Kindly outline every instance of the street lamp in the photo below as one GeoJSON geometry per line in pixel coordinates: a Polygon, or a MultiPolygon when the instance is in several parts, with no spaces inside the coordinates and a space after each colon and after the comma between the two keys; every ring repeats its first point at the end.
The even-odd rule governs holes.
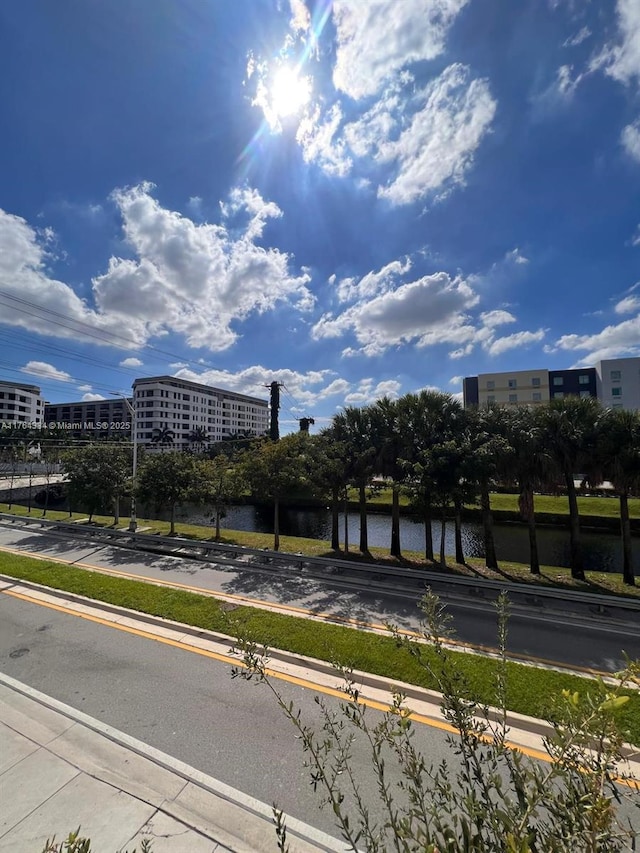
{"type": "Polygon", "coordinates": [[[132,455],[132,489],[130,507],[130,519],[128,528],[129,532],[135,533],[137,529],[136,504],[135,490],[136,486],[137,462],[137,445],[136,424],[135,401],[135,389],[134,391],[133,406],[123,394],[112,392],[114,396],[118,396],[122,398],[131,416],[131,426],[133,454],[132,455]]]}

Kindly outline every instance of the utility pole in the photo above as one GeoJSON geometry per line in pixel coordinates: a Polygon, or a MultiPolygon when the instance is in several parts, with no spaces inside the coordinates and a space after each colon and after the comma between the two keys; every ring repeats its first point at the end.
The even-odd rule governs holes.
{"type": "Polygon", "coordinates": [[[309,426],[315,424],[315,420],[311,417],[304,417],[299,419],[299,432],[309,433],[309,426]]]}
{"type": "Polygon", "coordinates": [[[274,381],[265,387],[270,388],[270,430],[269,434],[272,441],[279,441],[279,420],[278,422],[280,403],[280,389],[284,384],[274,381]]]}

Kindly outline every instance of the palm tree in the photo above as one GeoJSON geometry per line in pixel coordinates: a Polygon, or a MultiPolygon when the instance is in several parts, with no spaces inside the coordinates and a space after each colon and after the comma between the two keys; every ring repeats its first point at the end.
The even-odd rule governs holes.
{"type": "Polygon", "coordinates": [[[376,450],[373,443],[371,413],[369,408],[346,407],[344,411],[334,416],[332,425],[336,439],[344,444],[348,453],[347,479],[358,488],[359,498],[360,526],[360,551],[364,554],[368,553],[368,540],[366,498],[366,489],[373,475],[375,467],[376,450]]]}
{"type": "Polygon", "coordinates": [[[472,410],[468,413],[471,419],[469,437],[469,451],[467,455],[464,475],[467,484],[475,483],[480,498],[486,566],[494,570],[498,569],[493,523],[490,500],[490,492],[499,479],[500,472],[512,451],[504,435],[504,411],[500,406],[491,405],[485,409],[472,410]]]}
{"type": "Polygon", "coordinates": [[[390,478],[392,482],[392,506],[390,555],[401,558],[399,497],[400,485],[405,475],[405,470],[400,462],[405,444],[409,436],[402,431],[401,420],[402,413],[400,405],[385,396],[371,408],[372,435],[376,453],[374,465],[377,473],[386,478],[390,478]]]}
{"type": "Polygon", "coordinates": [[[530,551],[530,570],[532,574],[540,574],[535,517],[534,489],[547,481],[552,459],[545,444],[541,410],[524,407],[515,407],[504,410],[503,415],[505,419],[506,435],[513,452],[509,460],[511,476],[505,471],[505,480],[517,480],[519,491],[519,509],[522,517],[527,523],[528,527],[530,551]]]}
{"type": "Polygon", "coordinates": [[[444,440],[462,411],[462,407],[456,399],[447,394],[430,390],[423,390],[416,394],[406,394],[400,401],[402,430],[407,440],[403,446],[401,463],[405,470],[408,486],[413,494],[412,503],[422,514],[425,534],[425,560],[434,561],[432,526],[432,508],[436,490],[435,474],[433,467],[435,459],[431,451],[436,444],[444,440]]]}
{"type": "Polygon", "coordinates": [[[161,447],[172,446],[175,439],[175,432],[167,427],[163,427],[161,428],[154,428],[151,439],[152,443],[161,447]]]}
{"type": "Polygon", "coordinates": [[[610,480],[619,497],[620,508],[621,533],[623,548],[623,579],[626,584],[635,585],[634,571],[632,561],[632,548],[628,502],[629,494],[640,494],[640,413],[621,409],[607,409],[602,412],[598,421],[596,458],[601,467],[604,479],[610,480]]]}
{"type": "Polygon", "coordinates": [[[592,398],[567,398],[552,400],[543,412],[544,440],[552,456],[558,475],[564,479],[569,503],[570,545],[570,556],[571,574],[574,579],[585,580],[583,558],[580,541],[580,524],[574,476],[584,466],[587,470],[594,460],[596,425],[600,407],[598,402],[592,398]]]}
{"type": "MultiPolygon", "coordinates": [[[[319,435],[310,437],[309,447],[313,457],[313,464],[312,477],[314,486],[322,493],[330,495],[332,523],[331,530],[331,550],[338,551],[340,547],[339,534],[339,506],[341,497],[345,492],[347,485],[345,474],[347,463],[346,449],[342,443],[335,440],[333,429],[329,427],[321,431],[319,435]]],[[[345,551],[348,551],[347,514],[345,512],[345,551]]]]}
{"type": "Polygon", "coordinates": [[[202,452],[204,443],[205,445],[208,441],[208,434],[206,429],[200,425],[192,430],[189,436],[189,441],[198,452],[202,452]]]}

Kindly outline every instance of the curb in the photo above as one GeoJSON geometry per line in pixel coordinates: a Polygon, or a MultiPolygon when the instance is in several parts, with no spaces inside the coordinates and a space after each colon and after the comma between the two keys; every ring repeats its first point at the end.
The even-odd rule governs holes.
{"type": "MultiPolygon", "coordinates": [[[[249,815],[268,823],[269,829],[273,831],[273,814],[270,807],[258,800],[137,739],[35,689],[5,674],[0,671],[0,684],[54,712],[63,716],[103,737],[112,743],[132,752],[230,804],[242,809],[249,815]]],[[[312,845],[318,850],[328,853],[342,853],[346,848],[343,842],[289,815],[285,815],[288,833],[301,841],[312,845]]],[[[193,815],[193,823],[188,823],[183,812],[174,814],[171,803],[159,792],[157,803],[152,803],[161,811],[184,823],[197,832],[203,832],[198,823],[198,816],[193,815]]],[[[238,847],[246,850],[246,843],[237,838],[239,844],[228,848],[232,850],[238,847]]],[[[234,839],[220,827],[221,833],[228,836],[227,842],[218,842],[225,846],[234,839]]]]}
{"type": "MultiPolygon", "coordinates": [[[[103,602],[74,593],[70,593],[30,581],[18,579],[0,573],[0,581],[21,586],[78,604],[87,605],[106,612],[131,618],[146,624],[175,629],[186,635],[214,641],[231,649],[237,641],[228,635],[144,613],[128,608],[103,602]]],[[[432,690],[389,678],[353,669],[351,673],[355,683],[389,693],[392,688],[397,688],[407,697],[426,703],[432,707],[434,718],[441,719],[442,694],[432,690]]],[[[269,648],[268,658],[282,663],[302,666],[327,676],[336,676],[335,667],[324,661],[288,651],[269,648]]],[[[508,710],[506,718],[507,726],[539,737],[546,737],[553,734],[553,726],[546,721],[508,710]]],[[[489,719],[496,723],[503,718],[499,709],[489,708],[489,719]]],[[[629,755],[636,755],[637,751],[630,747],[628,751],[629,755]]]]}

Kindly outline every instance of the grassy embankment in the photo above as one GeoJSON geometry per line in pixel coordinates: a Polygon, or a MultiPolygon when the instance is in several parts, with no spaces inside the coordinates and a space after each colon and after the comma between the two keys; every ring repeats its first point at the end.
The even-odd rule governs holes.
{"type": "MultiPolygon", "coordinates": [[[[319,557],[337,557],[360,562],[379,563],[388,568],[397,565],[448,574],[501,581],[507,583],[525,583],[535,587],[548,587],[570,591],[575,590],[605,595],[618,595],[640,600],[640,586],[631,587],[624,584],[621,575],[607,572],[588,572],[585,582],[573,580],[568,568],[553,566],[541,566],[541,575],[532,575],[527,564],[499,560],[498,572],[486,568],[481,558],[468,558],[465,565],[454,563],[453,557],[449,557],[445,570],[437,563],[425,562],[424,555],[414,551],[404,551],[402,559],[390,557],[386,548],[372,547],[369,555],[363,555],[353,547],[348,554],[332,551],[328,541],[280,535],[280,551],[319,557]]],[[[273,534],[268,534],[222,529],[221,542],[261,549],[273,547],[273,534]]],[[[212,540],[214,533],[213,527],[188,524],[177,522],[176,535],[193,539],[212,540]]],[[[148,534],[168,535],[170,527],[169,522],[150,519],[138,518],[139,529],[148,534]]],[[[68,512],[48,510],[46,517],[50,520],[68,521],[86,519],[86,515],[75,514],[70,518],[68,512]]],[[[113,527],[113,517],[94,515],[94,523],[100,526],[113,527]]],[[[28,515],[25,507],[14,504],[10,512],[18,515],[28,515]]],[[[41,509],[31,511],[31,517],[37,518],[42,515],[41,509]]],[[[127,529],[128,519],[122,518],[119,529],[127,529]]],[[[7,504],[0,503],[0,512],[9,512],[7,504]]]]}
{"type": "MultiPolygon", "coordinates": [[[[393,638],[368,633],[352,628],[317,622],[242,606],[229,612],[215,598],[154,585],[150,583],[117,578],[79,568],[0,552],[0,571],[15,578],[28,580],[102,601],[236,637],[243,636],[254,639],[261,644],[345,665],[390,679],[433,689],[437,686],[429,675],[404,648],[398,648],[393,638]]],[[[544,718],[551,714],[551,700],[563,690],[577,691],[582,695],[595,688],[593,682],[580,677],[508,662],[507,704],[510,710],[544,718]]],[[[451,652],[455,659],[456,668],[465,678],[473,696],[483,703],[495,704],[498,662],[492,659],[460,652],[451,652]]],[[[640,693],[627,690],[630,700],[617,714],[618,724],[628,733],[627,740],[640,746],[640,693]]],[[[433,665],[437,665],[433,652],[427,645],[423,650],[433,665]]]]}

